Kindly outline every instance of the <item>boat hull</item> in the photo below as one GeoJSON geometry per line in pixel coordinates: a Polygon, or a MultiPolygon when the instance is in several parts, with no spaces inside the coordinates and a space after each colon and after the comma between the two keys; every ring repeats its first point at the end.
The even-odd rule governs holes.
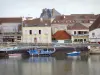
{"type": "Polygon", "coordinates": [[[80,52],[75,52],[77,51],[73,52],[67,53],[67,56],[79,56],[80,54],[80,52]]]}
{"type": "Polygon", "coordinates": [[[56,51],[54,50],[48,50],[40,49],[42,50],[37,50],[33,49],[35,50],[30,50],[28,51],[29,55],[35,56],[38,55],[50,55],[54,53],[56,51]]]}

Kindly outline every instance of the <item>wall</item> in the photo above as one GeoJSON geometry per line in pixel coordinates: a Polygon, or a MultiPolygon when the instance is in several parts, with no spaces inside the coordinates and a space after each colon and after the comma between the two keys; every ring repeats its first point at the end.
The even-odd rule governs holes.
{"type": "Polygon", "coordinates": [[[67,25],[65,24],[53,24],[51,25],[52,29],[52,32],[53,34],[60,30],[65,30],[66,32],[67,28],[67,25]]]}
{"type": "Polygon", "coordinates": [[[34,40],[34,38],[37,38],[37,43],[51,43],[52,42],[51,39],[51,27],[23,27],[22,30],[22,42],[27,43],[36,43],[34,40]],[[32,34],[30,36],[29,31],[32,30],[32,34]],[[41,30],[41,34],[39,34],[39,30],[41,30]]]}
{"type": "MultiPolygon", "coordinates": [[[[86,41],[90,40],[88,38],[89,34],[84,35],[86,34],[78,34],[78,31],[85,31],[89,32],[89,30],[87,29],[83,29],[85,30],[68,30],[68,32],[72,35],[72,39],[71,39],[74,44],[74,39],[84,39],[82,40],[86,39],[86,41]],[[75,36],[74,31],[76,31],[76,35],[75,36]]],[[[83,42],[85,42],[84,40],[83,42]]]]}
{"type": "Polygon", "coordinates": [[[89,41],[92,42],[100,42],[100,28],[96,28],[98,29],[95,29],[89,32],[89,41]],[[94,32],[94,36],[93,34],[94,32]]]}

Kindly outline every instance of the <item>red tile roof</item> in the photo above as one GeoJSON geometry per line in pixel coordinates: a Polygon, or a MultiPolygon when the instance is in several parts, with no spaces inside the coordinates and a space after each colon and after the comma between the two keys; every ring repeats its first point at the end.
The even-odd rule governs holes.
{"type": "Polygon", "coordinates": [[[74,23],[76,24],[70,25],[68,26],[68,30],[80,30],[89,29],[89,28],[79,23],[74,23]]]}
{"type": "Polygon", "coordinates": [[[62,40],[71,39],[71,35],[69,35],[66,31],[62,30],[58,31],[54,34],[52,38],[55,38],[57,40],[62,40]]]}
{"type": "Polygon", "coordinates": [[[89,26],[89,31],[91,31],[97,28],[100,28],[100,14],[98,17],[90,27],[89,26]]]}
{"type": "Polygon", "coordinates": [[[8,18],[4,17],[6,18],[0,18],[0,23],[21,23],[22,21],[22,17],[6,17],[8,18]]]}

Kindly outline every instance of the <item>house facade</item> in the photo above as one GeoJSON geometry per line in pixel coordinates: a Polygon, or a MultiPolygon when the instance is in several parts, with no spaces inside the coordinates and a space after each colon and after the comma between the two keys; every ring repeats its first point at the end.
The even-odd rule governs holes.
{"type": "Polygon", "coordinates": [[[22,28],[22,42],[25,43],[52,43],[51,32],[51,27],[48,23],[48,21],[41,20],[39,17],[38,19],[28,20],[24,21],[25,24],[22,28]]]}
{"type": "Polygon", "coordinates": [[[96,42],[100,43],[100,32],[99,34],[100,30],[100,16],[98,16],[98,17],[94,22],[89,28],[89,40],[92,44],[92,42],[96,43],[96,42]]]}
{"type": "Polygon", "coordinates": [[[51,27],[41,27],[37,26],[39,27],[23,27],[22,32],[22,42],[25,43],[51,43],[52,42],[51,37],[51,27]]]}
{"type": "Polygon", "coordinates": [[[88,36],[89,38],[89,29],[83,25],[79,23],[75,23],[75,24],[68,26],[68,32],[70,33],[71,37],[72,43],[84,43],[89,41],[88,36]]]}
{"type": "Polygon", "coordinates": [[[22,22],[22,18],[20,17],[14,17],[10,18],[0,18],[0,36],[1,34],[0,39],[1,44],[3,41],[3,43],[12,42],[20,42],[21,40],[21,30],[22,22]]]}

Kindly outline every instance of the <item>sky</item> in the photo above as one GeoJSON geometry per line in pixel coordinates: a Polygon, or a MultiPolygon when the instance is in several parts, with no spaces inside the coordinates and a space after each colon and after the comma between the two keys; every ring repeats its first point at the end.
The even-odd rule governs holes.
{"type": "Polygon", "coordinates": [[[0,17],[18,17],[22,16],[26,17],[29,16],[34,18],[39,17],[41,13],[43,8],[47,8],[50,9],[54,8],[59,12],[62,14],[68,15],[69,14],[100,14],[100,0],[0,0],[0,17]]]}

